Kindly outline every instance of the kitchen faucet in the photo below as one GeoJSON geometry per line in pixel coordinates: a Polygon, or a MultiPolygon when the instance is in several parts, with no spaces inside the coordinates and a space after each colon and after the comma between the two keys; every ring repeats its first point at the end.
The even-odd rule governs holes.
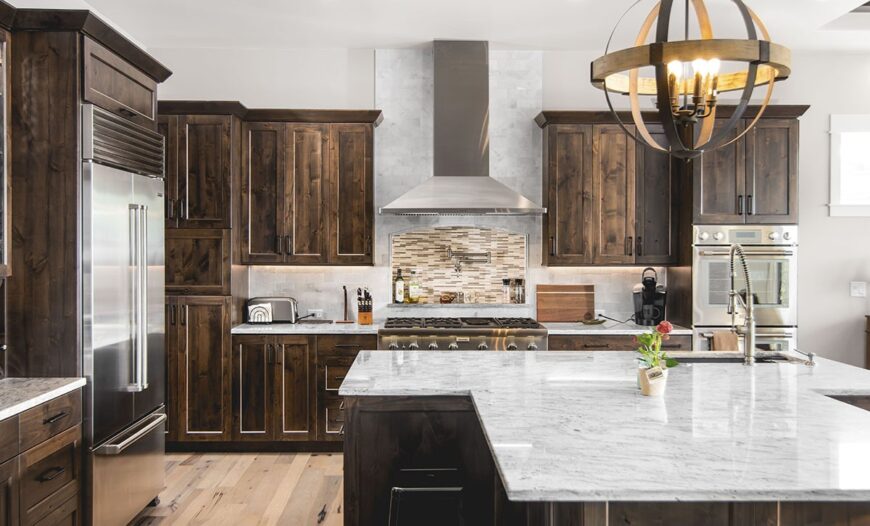
{"type": "Polygon", "coordinates": [[[743,308],[745,312],[744,335],[744,365],[755,365],[756,337],[756,325],[754,317],[754,300],[748,266],[742,246],[738,244],[732,244],[730,251],[730,272],[729,311],[731,315],[731,322],[732,330],[739,333],[736,323],[736,312],[738,305],[743,308]],[[745,297],[738,292],[735,284],[737,275],[735,268],[735,256],[739,257],[740,263],[743,270],[745,283],[745,297]]]}

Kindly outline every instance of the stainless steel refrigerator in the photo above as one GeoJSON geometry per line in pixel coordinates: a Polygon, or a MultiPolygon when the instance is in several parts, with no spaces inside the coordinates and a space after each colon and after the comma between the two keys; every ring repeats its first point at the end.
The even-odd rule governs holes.
{"type": "Polygon", "coordinates": [[[84,423],[87,449],[85,505],[91,524],[103,526],[124,525],[157,496],[164,486],[165,373],[164,262],[164,143],[161,135],[92,105],[83,105],[82,155],[81,260],[83,316],[83,363],[87,384],[84,423]]]}

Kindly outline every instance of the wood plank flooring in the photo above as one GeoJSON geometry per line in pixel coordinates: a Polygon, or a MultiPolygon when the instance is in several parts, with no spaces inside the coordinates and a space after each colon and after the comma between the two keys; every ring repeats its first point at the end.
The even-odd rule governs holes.
{"type": "Polygon", "coordinates": [[[160,504],[156,507],[148,508],[130,524],[137,526],[160,525],[301,525],[340,526],[343,522],[342,508],[343,488],[343,456],[339,453],[306,454],[300,453],[166,453],[166,488],[160,495],[160,504]]]}

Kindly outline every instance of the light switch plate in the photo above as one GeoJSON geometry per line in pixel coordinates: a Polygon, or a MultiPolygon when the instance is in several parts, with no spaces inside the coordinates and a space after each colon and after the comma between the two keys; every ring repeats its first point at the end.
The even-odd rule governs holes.
{"type": "Polygon", "coordinates": [[[854,281],[850,283],[850,293],[851,297],[855,297],[862,298],[867,297],[867,282],[861,281],[854,281]]]}

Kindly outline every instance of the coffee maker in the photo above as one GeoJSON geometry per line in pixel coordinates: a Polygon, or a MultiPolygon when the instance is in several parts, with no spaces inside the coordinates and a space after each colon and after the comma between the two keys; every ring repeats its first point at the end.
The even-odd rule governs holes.
{"type": "Polygon", "coordinates": [[[665,319],[666,300],[667,294],[666,287],[657,283],[657,272],[651,266],[643,269],[641,283],[634,286],[633,297],[636,323],[645,326],[656,326],[665,319]]]}

